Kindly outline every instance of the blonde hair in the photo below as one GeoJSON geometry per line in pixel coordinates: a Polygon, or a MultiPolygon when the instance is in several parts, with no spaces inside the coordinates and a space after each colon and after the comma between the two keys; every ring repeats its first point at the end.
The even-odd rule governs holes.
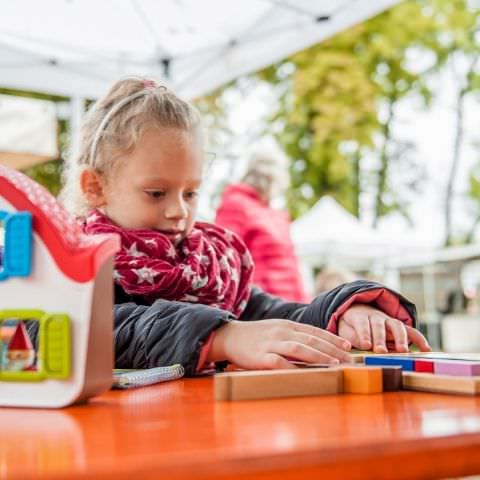
{"type": "Polygon", "coordinates": [[[83,170],[91,167],[101,174],[110,175],[118,165],[118,154],[132,152],[145,130],[155,128],[173,128],[200,133],[201,127],[200,115],[194,106],[179,98],[164,86],[157,85],[154,80],[138,77],[129,77],[115,83],[105,97],[98,100],[87,112],[81,130],[80,148],[77,154],[69,155],[64,167],[63,178],[64,186],[60,195],[60,200],[70,212],[79,217],[85,216],[90,208],[81,190],[80,177],[83,170]]]}
{"type": "Polygon", "coordinates": [[[282,152],[277,149],[262,147],[257,147],[250,156],[248,164],[247,170],[241,181],[249,185],[255,189],[265,201],[269,202],[278,195],[283,194],[289,185],[288,158],[282,152]]]}

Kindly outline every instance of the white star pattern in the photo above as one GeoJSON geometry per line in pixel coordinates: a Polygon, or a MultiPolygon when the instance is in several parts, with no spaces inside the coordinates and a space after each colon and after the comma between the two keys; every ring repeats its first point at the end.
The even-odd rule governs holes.
{"type": "Polygon", "coordinates": [[[206,266],[210,265],[210,260],[208,256],[204,255],[200,255],[200,264],[206,266]]]}
{"type": "Polygon", "coordinates": [[[216,285],[215,289],[219,292],[222,290],[223,286],[223,282],[221,278],[219,277],[217,277],[216,280],[216,285]]]}
{"type": "Polygon", "coordinates": [[[151,268],[145,267],[143,267],[139,269],[132,269],[132,270],[137,276],[137,283],[142,283],[147,282],[151,284],[155,283],[154,282],[154,277],[159,274],[158,273],[158,272],[151,268]]]}
{"type": "Polygon", "coordinates": [[[242,256],[242,264],[245,268],[249,269],[253,267],[253,264],[251,256],[248,252],[245,252],[242,256]]]}
{"type": "Polygon", "coordinates": [[[94,213],[93,214],[89,216],[86,218],[86,222],[87,224],[92,223],[96,221],[100,218],[98,214],[94,213]]]}
{"type": "Polygon", "coordinates": [[[135,241],[129,248],[127,251],[129,255],[135,257],[146,256],[146,254],[137,250],[137,245],[135,241]]]}
{"type": "Polygon", "coordinates": [[[233,259],[234,257],[234,253],[233,249],[229,248],[227,248],[225,252],[226,256],[230,259],[233,259]]]}
{"type": "Polygon", "coordinates": [[[176,257],[176,253],[175,249],[173,245],[170,245],[166,253],[167,257],[171,258],[175,258],[176,257]]]}
{"type": "Polygon", "coordinates": [[[122,275],[116,270],[113,271],[113,276],[114,280],[115,280],[119,281],[124,279],[123,275],[122,275]]]}
{"type": "Polygon", "coordinates": [[[230,270],[230,266],[228,260],[228,259],[226,256],[222,255],[219,260],[220,267],[222,270],[226,270],[228,271],[230,270]]]}
{"type": "Polygon", "coordinates": [[[232,282],[238,283],[239,281],[239,277],[237,269],[232,269],[231,272],[231,278],[232,282]]]}
{"type": "Polygon", "coordinates": [[[204,277],[197,277],[193,280],[192,284],[192,288],[195,290],[202,288],[206,285],[208,281],[208,277],[206,276],[204,277]]]}
{"type": "Polygon", "coordinates": [[[226,232],[224,232],[226,240],[230,242],[233,240],[233,235],[231,231],[227,230],[224,231],[226,232]]]}
{"type": "Polygon", "coordinates": [[[151,245],[153,246],[157,246],[157,243],[155,239],[146,239],[145,242],[145,244],[151,245]]]}
{"type": "Polygon", "coordinates": [[[187,265],[183,266],[183,274],[181,274],[189,280],[192,276],[193,278],[194,273],[190,265],[187,265]]]}

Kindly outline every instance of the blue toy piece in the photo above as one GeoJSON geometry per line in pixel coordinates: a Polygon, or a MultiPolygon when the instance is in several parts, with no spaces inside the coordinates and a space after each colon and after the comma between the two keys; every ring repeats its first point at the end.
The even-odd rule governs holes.
{"type": "Polygon", "coordinates": [[[22,277],[29,276],[31,272],[32,256],[32,216],[30,212],[22,212],[9,213],[4,211],[0,211],[0,220],[3,224],[4,234],[4,242],[0,265],[0,281],[5,280],[11,277],[22,277]]]}
{"type": "Polygon", "coordinates": [[[388,366],[401,366],[403,371],[414,371],[414,359],[408,358],[392,357],[376,355],[374,356],[366,356],[363,362],[367,365],[388,366]]]}

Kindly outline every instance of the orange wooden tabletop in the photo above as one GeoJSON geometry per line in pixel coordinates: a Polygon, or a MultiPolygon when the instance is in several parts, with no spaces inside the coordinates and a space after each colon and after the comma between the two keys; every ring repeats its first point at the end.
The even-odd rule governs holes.
{"type": "Polygon", "coordinates": [[[383,478],[435,478],[480,473],[480,398],[408,392],[399,392],[371,395],[343,395],[229,403],[213,401],[212,378],[180,380],[151,387],[127,391],[113,391],[92,400],[86,405],[60,410],[0,409],[0,478],[121,478],[137,479],[151,478],[184,479],[191,478],[262,479],[325,478],[360,479],[383,478]]]}

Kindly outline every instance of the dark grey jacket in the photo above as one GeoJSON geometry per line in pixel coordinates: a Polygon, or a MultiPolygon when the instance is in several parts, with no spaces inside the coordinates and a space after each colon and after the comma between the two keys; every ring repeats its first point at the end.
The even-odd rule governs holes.
{"type": "MultiPolygon", "coordinates": [[[[120,287],[116,286],[115,295],[114,319],[115,357],[116,368],[147,368],[178,363],[183,365],[187,375],[194,375],[201,348],[212,332],[227,322],[236,319],[231,313],[204,305],[162,300],[157,300],[151,305],[147,305],[142,297],[128,296],[120,287]]],[[[339,286],[318,296],[309,304],[291,303],[270,295],[254,287],[246,308],[239,320],[250,321],[273,318],[287,319],[320,327],[325,329],[332,314],[352,295],[385,287],[375,282],[360,280],[339,286]]],[[[416,323],[416,311],[415,306],[399,294],[392,292],[399,298],[401,303],[416,323]]]]}

